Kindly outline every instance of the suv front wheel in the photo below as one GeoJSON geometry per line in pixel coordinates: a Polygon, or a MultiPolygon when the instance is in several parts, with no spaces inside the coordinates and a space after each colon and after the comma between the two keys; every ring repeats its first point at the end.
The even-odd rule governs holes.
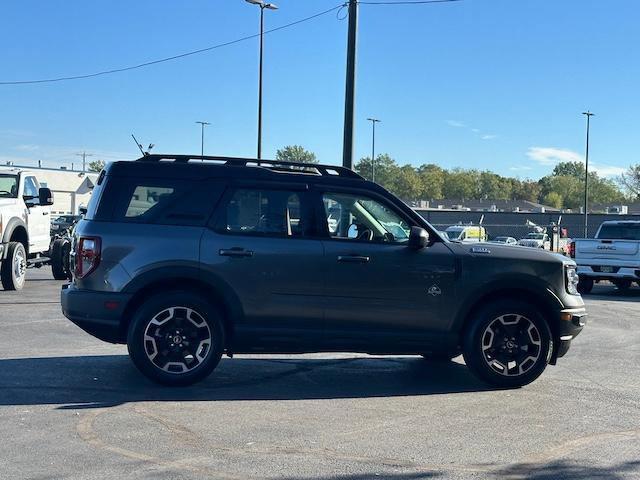
{"type": "Polygon", "coordinates": [[[498,301],[489,304],[480,310],[471,320],[463,342],[463,351],[465,363],[478,377],[495,386],[505,388],[515,388],[523,386],[531,382],[541,375],[550,360],[553,344],[548,324],[532,306],[524,302],[516,301],[498,301]]]}
{"type": "Polygon", "coordinates": [[[129,328],[127,343],[130,357],[137,368],[146,376],[152,380],[168,386],[181,386],[193,384],[206,378],[215,368],[219,362],[224,349],[224,331],[221,317],[218,311],[199,296],[186,292],[169,292],[149,298],[136,312],[129,328]]]}

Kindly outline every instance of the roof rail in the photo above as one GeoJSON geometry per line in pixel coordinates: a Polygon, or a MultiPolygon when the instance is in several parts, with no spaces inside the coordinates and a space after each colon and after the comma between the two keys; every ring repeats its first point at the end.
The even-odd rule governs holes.
{"type": "Polygon", "coordinates": [[[283,161],[221,156],[208,156],[175,154],[147,154],[135,161],[141,162],[161,162],[188,163],[192,161],[197,161],[211,163],[219,165],[253,167],[260,167],[279,172],[308,174],[326,176],[333,176],[349,178],[364,179],[361,175],[345,167],[340,166],[283,161]]]}

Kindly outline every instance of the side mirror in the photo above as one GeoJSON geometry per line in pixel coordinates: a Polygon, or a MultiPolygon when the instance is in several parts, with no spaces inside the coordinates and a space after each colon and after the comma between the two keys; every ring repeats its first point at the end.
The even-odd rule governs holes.
{"type": "Polygon", "coordinates": [[[427,231],[420,227],[415,226],[411,227],[408,244],[409,247],[415,249],[421,249],[427,246],[429,239],[429,235],[427,231]]]}
{"type": "Polygon", "coordinates": [[[80,216],[85,216],[87,212],[87,207],[85,206],[79,206],[78,211],[80,216]]]}
{"type": "Polygon", "coordinates": [[[38,196],[39,200],[39,205],[42,206],[49,206],[53,204],[53,194],[49,188],[44,187],[40,188],[39,187],[39,192],[38,196]]]}

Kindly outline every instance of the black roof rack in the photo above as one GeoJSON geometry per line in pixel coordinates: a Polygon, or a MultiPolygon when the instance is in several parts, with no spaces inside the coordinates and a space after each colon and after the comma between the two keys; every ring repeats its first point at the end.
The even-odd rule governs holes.
{"type": "Polygon", "coordinates": [[[214,156],[159,154],[147,154],[135,161],[141,162],[165,162],[186,163],[194,161],[206,162],[212,164],[232,166],[257,167],[267,168],[271,171],[293,173],[343,177],[348,178],[365,179],[357,173],[345,167],[340,166],[271,160],[218,156],[214,156]]]}

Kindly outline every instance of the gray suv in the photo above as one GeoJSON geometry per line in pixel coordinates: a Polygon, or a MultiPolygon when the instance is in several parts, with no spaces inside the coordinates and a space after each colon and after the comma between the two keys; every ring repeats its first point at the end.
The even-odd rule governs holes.
{"type": "Polygon", "coordinates": [[[587,315],[577,288],[576,264],[570,259],[540,250],[485,243],[467,244],[448,241],[413,210],[383,188],[342,167],[232,158],[153,154],[132,162],[113,162],[100,175],[85,217],[75,228],[71,257],[73,280],[62,288],[63,314],[82,329],[104,341],[127,344],[132,362],[149,378],[167,385],[188,385],[209,376],[224,353],[290,353],[348,351],[382,355],[420,355],[431,361],[449,360],[462,353],[469,368],[483,380],[498,387],[519,387],[532,381],[567,351],[572,339],[582,330],[587,315]]]}

